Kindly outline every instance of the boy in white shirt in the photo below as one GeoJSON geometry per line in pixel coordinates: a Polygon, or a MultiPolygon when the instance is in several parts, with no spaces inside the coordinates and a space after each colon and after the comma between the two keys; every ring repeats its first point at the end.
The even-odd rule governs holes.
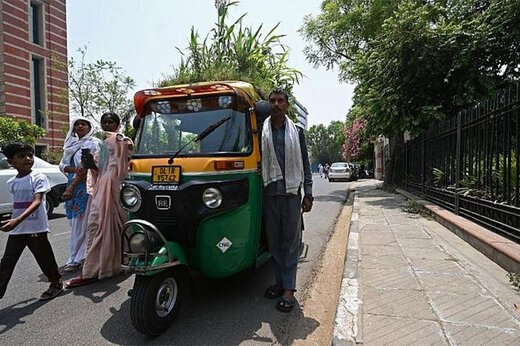
{"type": "Polygon", "coordinates": [[[0,230],[9,233],[5,251],[0,263],[0,299],[4,296],[8,284],[18,260],[26,246],[30,249],[44,274],[48,277],[50,284],[49,288],[41,295],[40,300],[47,300],[52,299],[59,295],[63,289],[61,278],[52,248],[48,240],[49,224],[45,208],[45,193],[50,190],[50,185],[45,175],[31,171],[34,163],[34,150],[32,146],[19,142],[12,142],[5,145],[2,150],[8,161],[19,173],[7,181],[8,190],[13,194],[13,211],[10,219],[1,222],[0,230]]]}

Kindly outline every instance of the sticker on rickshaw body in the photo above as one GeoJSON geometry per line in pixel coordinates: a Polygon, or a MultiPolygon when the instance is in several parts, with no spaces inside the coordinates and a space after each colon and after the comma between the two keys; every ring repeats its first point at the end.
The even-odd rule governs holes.
{"type": "Polygon", "coordinates": [[[216,244],[217,248],[223,252],[221,253],[225,253],[232,245],[232,242],[226,237],[222,238],[219,243],[216,244]]]}
{"type": "Polygon", "coordinates": [[[179,190],[179,186],[177,185],[153,185],[149,187],[149,190],[160,191],[177,191],[179,190]]]}

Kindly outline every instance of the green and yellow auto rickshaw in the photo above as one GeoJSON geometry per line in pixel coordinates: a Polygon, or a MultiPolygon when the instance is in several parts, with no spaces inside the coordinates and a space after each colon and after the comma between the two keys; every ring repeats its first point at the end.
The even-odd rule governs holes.
{"type": "Polygon", "coordinates": [[[131,320],[136,329],[145,334],[154,336],[162,333],[170,326],[182,300],[192,269],[210,278],[223,278],[261,264],[269,258],[261,232],[261,206],[262,200],[261,157],[258,137],[261,131],[258,124],[270,110],[269,102],[262,101],[252,85],[244,82],[207,82],[195,84],[143,90],[136,93],[134,99],[137,116],[135,148],[130,163],[130,177],[120,187],[120,202],[130,214],[130,220],[125,224],[122,234],[122,266],[137,274],[131,296],[131,320]]]}

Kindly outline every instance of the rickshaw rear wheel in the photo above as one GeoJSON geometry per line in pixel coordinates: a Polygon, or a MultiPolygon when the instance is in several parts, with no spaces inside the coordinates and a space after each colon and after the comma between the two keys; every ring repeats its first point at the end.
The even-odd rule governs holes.
{"type": "Polygon", "coordinates": [[[185,295],[187,286],[186,271],[179,267],[176,267],[157,274],[149,276],[143,275],[137,275],[134,284],[131,301],[131,318],[133,326],[138,331],[146,335],[153,336],[157,336],[165,332],[172,324],[175,317],[179,310],[182,301],[185,295]]]}

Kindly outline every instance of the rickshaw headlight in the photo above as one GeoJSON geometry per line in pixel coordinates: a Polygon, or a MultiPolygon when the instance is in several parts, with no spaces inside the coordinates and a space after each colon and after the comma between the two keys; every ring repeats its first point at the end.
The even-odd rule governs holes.
{"type": "Polygon", "coordinates": [[[138,188],[132,185],[123,185],[121,189],[120,196],[121,203],[124,209],[129,210],[127,211],[133,212],[137,211],[140,207],[142,198],[141,199],[141,194],[138,188]]]}
{"type": "Polygon", "coordinates": [[[219,189],[213,188],[208,188],[203,192],[202,199],[206,207],[213,209],[218,207],[221,205],[222,201],[222,194],[219,189]]]}

